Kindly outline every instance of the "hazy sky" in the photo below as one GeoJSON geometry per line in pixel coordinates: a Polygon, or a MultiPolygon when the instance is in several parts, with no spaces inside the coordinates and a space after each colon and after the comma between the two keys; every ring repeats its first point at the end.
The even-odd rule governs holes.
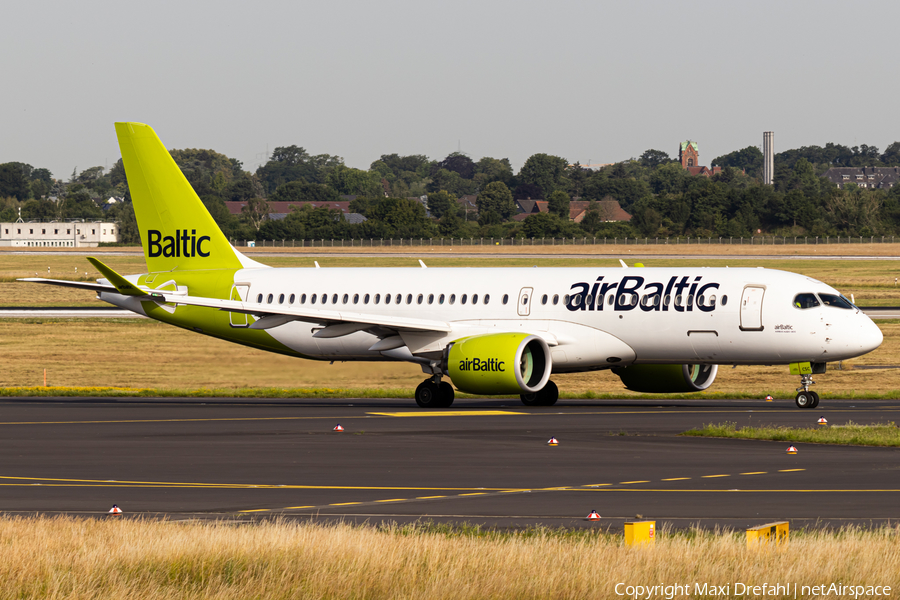
{"type": "Polygon", "coordinates": [[[725,152],[762,143],[762,131],[774,130],[776,150],[829,142],[885,146],[900,138],[898,119],[898,30],[900,3],[893,1],[616,2],[460,0],[440,3],[408,0],[304,2],[36,1],[4,5],[0,52],[0,162],[22,161],[67,179],[75,167],[111,166],[120,156],[112,123],[129,119],[152,125],[168,148],[211,148],[242,161],[252,172],[275,146],[298,144],[312,153],[340,154],[349,166],[366,168],[383,153],[422,154],[439,159],[460,147],[475,160],[483,156],[509,157],[516,171],[529,155],[542,151],[585,163],[619,162],[654,147],[676,156],[679,141],[697,140],[703,165],[725,152]]]}

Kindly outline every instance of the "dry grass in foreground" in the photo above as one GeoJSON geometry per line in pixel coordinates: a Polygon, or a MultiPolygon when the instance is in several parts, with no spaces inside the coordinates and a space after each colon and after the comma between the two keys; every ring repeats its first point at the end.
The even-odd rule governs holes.
{"type": "Polygon", "coordinates": [[[728,422],[717,424],[706,424],[702,428],[689,430],[681,434],[687,436],[806,442],[810,443],[900,447],[900,430],[894,422],[865,425],[850,422],[840,425],[820,426],[816,428],[798,428],[783,426],[743,427],[738,428],[735,422],[728,422]]]}
{"type": "Polygon", "coordinates": [[[529,531],[514,533],[486,533],[470,528],[449,531],[426,527],[378,528],[270,522],[239,526],[220,523],[180,523],[149,521],[60,518],[0,518],[0,545],[4,548],[0,569],[0,597],[9,598],[348,598],[615,598],[615,584],[642,585],[703,583],[728,584],[796,583],[800,586],[826,584],[900,586],[900,529],[845,529],[838,532],[792,533],[789,543],[778,548],[748,549],[741,534],[694,531],[678,534],[661,531],[653,548],[624,546],[621,536],[597,532],[529,531]]]}

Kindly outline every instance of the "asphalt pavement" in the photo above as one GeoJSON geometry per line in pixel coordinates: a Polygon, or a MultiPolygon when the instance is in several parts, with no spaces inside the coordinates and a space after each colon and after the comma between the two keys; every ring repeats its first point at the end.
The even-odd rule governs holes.
{"type": "Polygon", "coordinates": [[[832,425],[898,421],[900,402],[825,399],[816,410],[797,410],[792,399],[715,401],[562,401],[552,408],[529,408],[510,400],[459,400],[448,410],[425,411],[406,399],[298,399],[294,400],[45,398],[7,398],[0,402],[0,513],[104,515],[115,503],[129,516],[247,520],[273,517],[374,523],[424,521],[479,524],[491,527],[598,527],[619,530],[627,519],[655,519],[658,526],[744,527],[788,519],[794,528],[886,523],[900,521],[900,449],[797,444],[798,454],[786,454],[789,443],[685,437],[679,433],[705,423],[774,424],[815,427],[821,415],[832,425]],[[603,517],[597,523],[584,520],[593,509],[603,517]],[[560,440],[556,447],[546,445],[551,436],[560,440]]]}

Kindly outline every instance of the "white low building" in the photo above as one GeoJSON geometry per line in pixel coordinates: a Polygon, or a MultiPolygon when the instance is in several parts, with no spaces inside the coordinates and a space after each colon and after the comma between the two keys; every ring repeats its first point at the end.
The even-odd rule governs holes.
{"type": "Polygon", "coordinates": [[[96,247],[102,242],[109,243],[118,242],[118,227],[116,223],[96,221],[29,222],[19,221],[11,223],[0,223],[0,246],[27,247],[96,247]]]}

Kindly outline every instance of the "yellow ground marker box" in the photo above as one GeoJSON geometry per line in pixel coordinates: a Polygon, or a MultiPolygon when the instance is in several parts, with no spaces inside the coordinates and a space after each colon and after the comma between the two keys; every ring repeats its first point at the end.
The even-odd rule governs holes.
{"type": "Polygon", "coordinates": [[[779,543],[788,541],[789,529],[789,523],[786,521],[780,521],[746,529],[747,543],[749,547],[754,547],[771,542],[779,543]]]}
{"type": "Polygon", "coordinates": [[[656,525],[655,521],[635,521],[633,522],[625,522],[624,528],[625,538],[626,545],[645,544],[655,544],[656,525]]]}
{"type": "Polygon", "coordinates": [[[812,374],[812,368],[811,363],[807,362],[803,362],[799,363],[789,363],[790,375],[799,375],[812,374]]]}

